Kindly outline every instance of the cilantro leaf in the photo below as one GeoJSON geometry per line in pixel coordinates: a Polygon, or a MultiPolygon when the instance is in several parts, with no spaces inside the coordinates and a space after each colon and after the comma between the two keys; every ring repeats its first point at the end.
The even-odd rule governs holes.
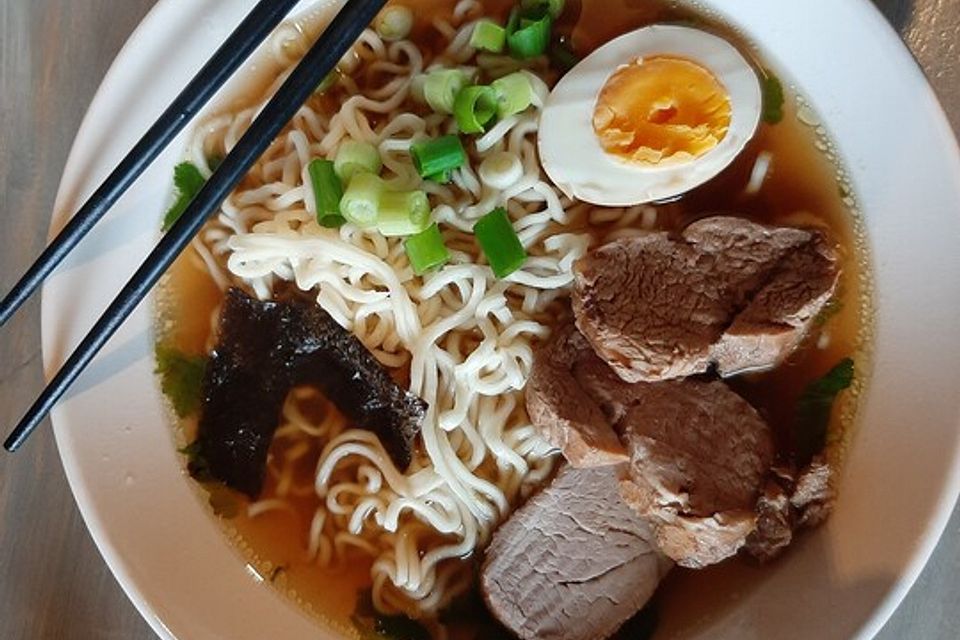
{"type": "Polygon", "coordinates": [[[207,360],[203,357],[197,356],[189,356],[173,348],[161,345],[157,345],[155,353],[156,357],[156,367],[155,372],[161,376],[161,388],[163,392],[170,400],[178,416],[182,418],[190,415],[198,409],[200,404],[202,382],[207,360]]]}
{"type": "Polygon", "coordinates": [[[808,460],[825,447],[827,432],[834,403],[838,395],[852,385],[855,375],[854,361],[849,357],[839,363],[825,375],[807,386],[797,403],[797,416],[794,432],[798,453],[803,461],[808,460]]]}
{"type": "Polygon", "coordinates": [[[174,225],[206,182],[203,176],[195,165],[190,162],[183,162],[175,167],[174,174],[174,183],[177,195],[177,199],[164,216],[162,231],[166,232],[174,225]]]}
{"type": "Polygon", "coordinates": [[[785,99],[783,87],[779,78],[766,69],[761,82],[762,96],[762,117],[763,121],[769,124],[776,124],[782,121],[784,116],[784,110],[783,108],[785,99]]]}

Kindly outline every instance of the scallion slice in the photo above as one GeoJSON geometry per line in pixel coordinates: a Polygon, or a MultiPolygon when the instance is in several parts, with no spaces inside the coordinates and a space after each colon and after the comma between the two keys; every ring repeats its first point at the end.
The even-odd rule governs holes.
{"type": "Polygon", "coordinates": [[[463,89],[458,95],[455,102],[454,113],[458,126],[462,132],[470,134],[482,133],[497,113],[498,107],[498,98],[497,93],[493,88],[486,86],[470,86],[463,89]]]}
{"type": "Polygon", "coordinates": [[[377,221],[381,197],[385,190],[385,182],[375,174],[362,172],[354,175],[349,184],[340,202],[340,212],[346,219],[362,228],[374,227],[377,221]]]}
{"type": "Polygon", "coordinates": [[[411,147],[411,154],[416,168],[421,177],[427,178],[443,174],[458,168],[466,162],[467,156],[459,137],[455,135],[448,135],[442,137],[415,143],[411,147]]]}
{"type": "Polygon", "coordinates": [[[428,72],[423,82],[423,94],[426,102],[437,113],[453,114],[455,101],[458,94],[471,80],[462,69],[436,69],[428,72]]]}
{"type": "Polygon", "coordinates": [[[426,229],[430,222],[430,207],[426,193],[422,191],[395,192],[387,191],[381,194],[376,225],[378,231],[386,237],[409,236],[417,234],[426,229]]]}
{"type": "Polygon", "coordinates": [[[497,110],[498,116],[502,118],[519,113],[527,109],[532,103],[534,99],[534,92],[532,84],[528,76],[522,72],[515,72],[494,81],[491,86],[497,95],[498,105],[497,110]]]}
{"type": "Polygon", "coordinates": [[[505,278],[521,267],[526,260],[527,255],[514,229],[505,209],[501,207],[493,210],[478,221],[474,227],[474,233],[481,248],[497,278],[505,278]]]}
{"type": "Polygon", "coordinates": [[[395,41],[407,38],[410,34],[412,30],[414,22],[414,15],[410,8],[400,5],[395,5],[384,8],[374,21],[377,34],[386,41],[395,41]]]}
{"type": "Polygon", "coordinates": [[[378,149],[370,143],[352,140],[342,142],[337,152],[334,162],[334,167],[337,174],[343,181],[349,182],[356,173],[363,172],[378,174],[382,166],[382,160],[378,149]]]}
{"type": "Polygon", "coordinates": [[[473,48],[488,51],[494,53],[499,53],[503,51],[506,41],[506,29],[492,21],[488,19],[482,19],[475,24],[473,32],[471,36],[470,44],[473,48]]]}
{"type": "Polygon", "coordinates": [[[439,267],[447,263],[451,257],[445,245],[437,224],[435,222],[422,232],[407,238],[403,243],[410,262],[415,274],[422,275],[428,271],[439,267]]]}
{"type": "Polygon", "coordinates": [[[533,58],[544,54],[549,44],[552,26],[552,18],[546,5],[539,5],[529,12],[521,13],[516,7],[511,14],[507,27],[507,43],[511,53],[515,57],[521,59],[533,58]]]}
{"type": "Polygon", "coordinates": [[[336,228],[342,225],[345,221],[340,212],[340,203],[343,196],[343,189],[341,181],[334,169],[334,163],[328,160],[316,159],[309,162],[308,171],[316,205],[316,218],[319,225],[330,228],[336,228]]]}

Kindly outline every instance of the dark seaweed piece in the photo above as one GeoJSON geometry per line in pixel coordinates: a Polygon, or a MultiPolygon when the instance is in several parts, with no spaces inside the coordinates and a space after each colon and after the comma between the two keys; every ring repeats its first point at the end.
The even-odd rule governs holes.
{"type": "Polygon", "coordinates": [[[398,386],[356,337],[338,325],[327,313],[314,304],[257,301],[238,289],[229,290],[220,318],[219,341],[211,356],[203,383],[203,401],[197,441],[198,452],[213,477],[253,498],[260,493],[265,475],[267,452],[280,419],[283,402],[291,388],[305,385],[317,387],[356,426],[376,433],[390,456],[399,469],[406,469],[411,460],[414,442],[426,411],[426,402],[398,386]]]}

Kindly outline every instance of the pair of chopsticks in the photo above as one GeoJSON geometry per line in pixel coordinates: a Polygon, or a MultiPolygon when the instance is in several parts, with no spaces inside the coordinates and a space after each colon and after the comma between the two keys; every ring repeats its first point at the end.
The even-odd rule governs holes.
{"type": "MultiPolygon", "coordinates": [[[[384,5],[387,0],[347,0],[344,6],[175,223],[164,236],[45,388],[3,444],[11,453],[20,447],[185,248],[323,80],[333,69],[384,5]]],[[[296,4],[298,0],[261,0],[151,128],[0,303],[0,327],[12,315],[127,189],[188,123],[296,4]]]]}

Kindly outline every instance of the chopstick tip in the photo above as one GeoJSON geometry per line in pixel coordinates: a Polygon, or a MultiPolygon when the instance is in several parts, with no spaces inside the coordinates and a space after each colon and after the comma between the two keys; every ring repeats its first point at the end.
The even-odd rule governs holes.
{"type": "Polygon", "coordinates": [[[15,453],[19,449],[23,442],[24,438],[18,433],[14,432],[4,441],[3,448],[9,453],[15,453]]]}

